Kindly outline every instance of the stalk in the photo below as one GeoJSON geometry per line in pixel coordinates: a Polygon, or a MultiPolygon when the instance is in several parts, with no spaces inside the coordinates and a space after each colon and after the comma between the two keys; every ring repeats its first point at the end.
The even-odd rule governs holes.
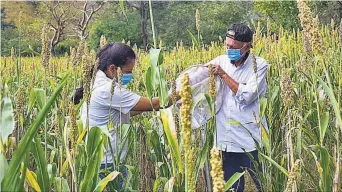
{"type": "Polygon", "coordinates": [[[152,2],[151,4],[152,0],[149,0],[149,5],[150,13],[151,23],[152,31],[153,35],[154,47],[157,48],[157,45],[155,33],[154,22],[152,10],[152,2]]]}

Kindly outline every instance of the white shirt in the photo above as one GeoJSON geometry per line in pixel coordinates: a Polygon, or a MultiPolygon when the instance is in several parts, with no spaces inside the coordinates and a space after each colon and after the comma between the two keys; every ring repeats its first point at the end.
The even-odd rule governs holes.
{"type": "MultiPolygon", "coordinates": [[[[261,129],[256,123],[253,113],[254,110],[257,119],[259,119],[259,112],[258,91],[260,98],[264,96],[267,88],[266,79],[266,74],[269,66],[263,58],[256,57],[259,88],[257,92],[256,74],[253,69],[252,56],[251,52],[244,63],[238,67],[237,67],[231,63],[227,55],[221,55],[208,63],[218,65],[233,79],[239,83],[238,92],[235,94],[226,83],[223,87],[224,94],[222,106],[216,115],[217,147],[221,150],[228,152],[244,152],[244,150],[248,152],[252,151],[256,149],[254,139],[260,144],[261,138],[261,129]],[[229,121],[239,121],[245,128],[241,126],[227,123],[229,121]]],[[[265,118],[263,118],[262,122],[265,127],[267,127],[265,118]]]]}
{"type": "MultiPolygon", "coordinates": [[[[92,90],[89,108],[89,127],[97,126],[107,128],[109,121],[110,115],[111,113],[114,125],[126,124],[129,123],[130,117],[130,112],[133,107],[137,104],[140,99],[140,96],[136,94],[131,92],[123,87],[120,89],[117,83],[116,84],[112,98],[112,101],[110,101],[111,95],[110,91],[111,91],[112,80],[106,76],[103,71],[99,70],[96,75],[96,76],[92,90]]],[[[104,151],[104,158],[102,163],[109,163],[113,163],[112,159],[112,155],[109,147],[106,148],[109,149],[104,151]]],[[[113,128],[109,132],[111,136],[110,140],[113,150],[115,157],[116,151],[116,136],[113,128]]],[[[86,121],[87,107],[85,102],[82,107],[82,118],[84,125],[86,121]]],[[[127,152],[127,145],[125,145],[120,158],[122,160],[126,156],[127,152]]]]}

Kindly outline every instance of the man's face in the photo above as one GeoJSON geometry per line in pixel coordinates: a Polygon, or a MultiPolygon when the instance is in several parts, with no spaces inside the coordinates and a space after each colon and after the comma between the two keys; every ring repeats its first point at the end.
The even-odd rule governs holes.
{"type": "Polygon", "coordinates": [[[250,43],[241,42],[233,39],[229,37],[226,37],[226,48],[229,49],[240,49],[240,54],[243,55],[248,51],[250,50],[250,43]]]}

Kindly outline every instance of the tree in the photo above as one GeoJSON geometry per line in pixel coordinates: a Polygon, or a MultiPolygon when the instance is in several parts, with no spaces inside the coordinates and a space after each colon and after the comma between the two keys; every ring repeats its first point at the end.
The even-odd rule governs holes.
{"type": "Polygon", "coordinates": [[[79,8],[77,9],[81,12],[81,16],[76,20],[78,21],[76,25],[76,27],[74,27],[74,29],[79,38],[82,40],[88,37],[89,33],[85,31],[87,30],[88,25],[94,14],[100,10],[104,4],[104,2],[93,2],[89,3],[88,1],[85,1],[81,9],[79,8]]]}
{"type": "Polygon", "coordinates": [[[199,9],[200,15],[200,30],[204,43],[208,44],[212,41],[218,40],[220,36],[224,36],[227,28],[230,24],[240,22],[249,23],[249,16],[248,14],[251,9],[251,2],[177,2],[168,3],[168,7],[164,12],[157,11],[155,12],[159,22],[157,26],[159,32],[158,36],[159,40],[162,40],[166,45],[173,46],[178,42],[182,41],[186,45],[191,45],[192,43],[188,30],[193,34],[197,34],[195,17],[196,9],[199,9]]]}
{"type": "Polygon", "coordinates": [[[121,10],[116,3],[106,7],[103,11],[103,13],[100,17],[95,20],[90,29],[89,40],[91,48],[95,49],[99,47],[99,42],[101,35],[104,35],[108,41],[116,42],[120,42],[124,39],[129,41],[138,45],[142,45],[143,43],[140,33],[140,22],[139,17],[140,19],[139,13],[135,9],[131,8],[127,8],[125,12],[126,16],[124,16],[121,10]]]}
{"type": "Polygon", "coordinates": [[[281,26],[286,30],[290,30],[294,28],[300,28],[300,22],[298,17],[299,11],[298,13],[297,2],[295,1],[255,1],[254,4],[254,9],[255,13],[259,16],[258,20],[262,22],[265,26],[266,24],[266,19],[270,17],[271,25],[271,30],[274,32],[278,31],[280,25],[281,26]]]}
{"type": "Polygon", "coordinates": [[[139,12],[140,18],[140,33],[144,48],[145,46],[146,48],[148,41],[147,24],[149,16],[149,9],[148,2],[146,1],[135,1],[137,2],[131,1],[125,1],[127,7],[133,8],[137,10],[139,12]]]}
{"type": "Polygon", "coordinates": [[[6,13],[5,12],[5,7],[1,7],[1,17],[0,15],[1,19],[1,30],[5,30],[3,29],[10,27],[12,28],[16,26],[12,23],[7,22],[5,21],[7,17],[6,13]]]}
{"type": "Polygon", "coordinates": [[[50,45],[51,47],[51,52],[53,56],[55,53],[55,46],[60,42],[64,40],[66,36],[65,30],[67,26],[70,19],[75,16],[74,10],[72,9],[73,3],[74,2],[66,2],[60,3],[59,1],[56,1],[52,2],[43,2],[43,5],[48,9],[43,9],[44,12],[47,18],[47,22],[48,24],[51,28],[53,32],[53,36],[52,36],[50,45]]]}

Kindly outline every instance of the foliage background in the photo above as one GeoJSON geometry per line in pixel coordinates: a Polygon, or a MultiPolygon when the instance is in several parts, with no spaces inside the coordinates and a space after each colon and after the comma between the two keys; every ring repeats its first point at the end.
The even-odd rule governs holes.
{"type": "MultiPolygon", "coordinates": [[[[158,41],[162,41],[162,45],[167,48],[175,46],[177,42],[182,41],[184,45],[191,45],[191,38],[188,31],[196,35],[195,15],[196,9],[200,9],[201,21],[201,32],[204,44],[210,44],[211,41],[217,41],[219,36],[223,37],[228,26],[233,23],[243,22],[249,24],[255,31],[256,23],[260,21],[265,30],[268,17],[272,33],[277,33],[280,25],[285,29],[283,30],[300,28],[300,23],[298,17],[298,10],[295,1],[258,1],[254,2],[250,1],[207,2],[203,1],[189,2],[184,1],[180,2],[153,1],[152,6],[154,10],[155,18],[155,25],[158,41]]],[[[54,20],[44,2],[1,2],[1,56],[8,56],[12,47],[21,52],[31,46],[33,50],[40,52],[40,34],[42,25],[54,20]],[[20,36],[21,42],[18,41],[20,36]]],[[[148,13],[147,1],[144,6],[127,1],[124,7],[120,7],[119,2],[106,2],[99,11],[95,13],[89,23],[87,30],[89,32],[88,41],[92,49],[98,48],[101,35],[105,35],[108,41],[121,41],[124,39],[141,48],[148,46],[143,44],[141,25],[142,22],[141,11],[148,13]]],[[[318,1],[309,3],[314,14],[318,16],[322,24],[330,23],[331,18],[339,22],[342,15],[342,4],[338,1],[318,1]]],[[[76,9],[71,11],[75,19],[71,19],[66,24],[62,40],[57,44],[54,50],[55,55],[63,55],[70,52],[69,47],[77,47],[78,38],[73,29],[76,25],[75,20],[81,16],[80,11],[76,9]]],[[[149,14],[147,14],[146,27],[147,43],[152,45],[152,35],[149,14]]],[[[61,2],[61,7],[65,6],[68,2],[61,2]]],[[[49,35],[52,39],[52,30],[49,35]]]]}

